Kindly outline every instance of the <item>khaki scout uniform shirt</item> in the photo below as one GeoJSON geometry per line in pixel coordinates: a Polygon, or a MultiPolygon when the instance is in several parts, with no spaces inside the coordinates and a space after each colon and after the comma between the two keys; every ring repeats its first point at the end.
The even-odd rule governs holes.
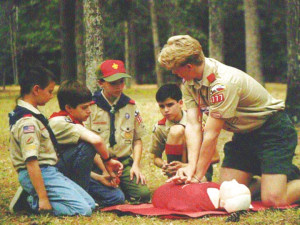
{"type": "MultiPolygon", "coordinates": [[[[43,164],[51,165],[55,165],[57,161],[57,156],[48,131],[44,125],[38,120],[32,116],[24,117],[18,120],[12,127],[10,133],[10,144],[9,149],[12,162],[16,170],[26,168],[25,160],[31,157],[36,157],[40,165],[45,165],[43,164]]],[[[40,111],[30,104],[19,99],[18,105],[24,107],[33,112],[40,115],[40,111]]]]}
{"type": "Polygon", "coordinates": [[[268,118],[275,112],[284,109],[284,101],[275,99],[271,96],[264,87],[251,77],[240,70],[223,64],[211,58],[205,58],[205,63],[203,77],[201,81],[193,80],[184,82],[183,89],[182,91],[187,109],[194,108],[199,108],[199,111],[205,111],[209,106],[209,116],[226,120],[223,129],[234,132],[248,132],[261,127],[268,118]]]}
{"type": "Polygon", "coordinates": [[[184,126],[185,128],[186,124],[186,113],[185,111],[181,111],[183,112],[183,116],[181,120],[179,122],[175,123],[169,120],[165,120],[167,121],[163,124],[157,123],[154,127],[153,133],[152,136],[152,142],[150,150],[151,152],[152,153],[159,157],[162,157],[162,155],[165,149],[165,146],[167,138],[168,135],[171,127],[172,126],[176,124],[180,124],[184,126]]]}
{"type": "Polygon", "coordinates": [[[83,125],[79,124],[74,124],[72,120],[69,116],[57,116],[55,117],[54,117],[49,120],[49,124],[59,144],[77,144],[79,140],[81,135],[86,131],[86,129],[83,125]]]}
{"type": "MultiPolygon", "coordinates": [[[[120,109],[115,113],[115,136],[116,144],[112,147],[109,146],[110,126],[110,118],[109,113],[105,111],[101,108],[95,104],[91,106],[91,115],[85,123],[85,127],[95,132],[101,136],[105,142],[106,146],[112,157],[124,157],[132,155],[134,141],[141,139],[145,133],[145,129],[137,108],[135,104],[128,104],[120,109]]],[[[117,103],[119,99],[114,102],[117,103]]]]}

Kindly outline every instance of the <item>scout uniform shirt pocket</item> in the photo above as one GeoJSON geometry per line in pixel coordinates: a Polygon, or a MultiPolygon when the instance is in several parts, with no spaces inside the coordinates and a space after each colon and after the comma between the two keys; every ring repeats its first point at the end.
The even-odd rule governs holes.
{"type": "Polygon", "coordinates": [[[105,141],[106,142],[108,142],[109,134],[109,123],[105,121],[101,122],[95,121],[97,122],[93,122],[91,126],[91,130],[95,132],[101,136],[105,141]]]}
{"type": "Polygon", "coordinates": [[[46,152],[49,151],[50,148],[52,148],[52,143],[50,139],[50,135],[47,129],[45,128],[47,127],[45,127],[41,129],[41,134],[40,147],[42,152],[46,152]]]}
{"type": "Polygon", "coordinates": [[[134,132],[134,126],[127,126],[129,125],[125,126],[124,125],[122,126],[121,127],[121,143],[125,145],[131,145],[132,143],[134,132]]]}

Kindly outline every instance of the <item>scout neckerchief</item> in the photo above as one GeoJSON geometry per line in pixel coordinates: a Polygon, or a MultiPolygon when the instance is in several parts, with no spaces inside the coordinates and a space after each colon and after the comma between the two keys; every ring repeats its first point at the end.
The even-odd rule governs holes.
{"type": "Polygon", "coordinates": [[[55,112],[51,115],[49,119],[54,118],[52,117],[62,116],[66,116],[70,117],[70,118],[74,124],[79,124],[83,125],[83,123],[75,119],[74,118],[71,114],[64,110],[62,110],[58,112],[55,112]]]}
{"type": "Polygon", "coordinates": [[[129,103],[131,99],[127,96],[122,93],[119,100],[116,105],[112,105],[112,106],[108,103],[101,92],[102,91],[98,91],[96,92],[95,92],[92,99],[94,100],[98,107],[99,107],[108,112],[110,117],[110,135],[109,139],[110,147],[112,147],[116,144],[115,135],[115,114],[119,109],[124,107],[125,106],[129,103]]]}
{"type": "Polygon", "coordinates": [[[50,137],[50,138],[57,153],[60,151],[58,143],[52,130],[49,125],[49,123],[46,117],[41,114],[39,114],[35,113],[24,107],[17,105],[15,109],[11,112],[9,114],[9,120],[10,128],[20,119],[26,115],[31,115],[41,122],[46,128],[49,133],[50,137]]]}

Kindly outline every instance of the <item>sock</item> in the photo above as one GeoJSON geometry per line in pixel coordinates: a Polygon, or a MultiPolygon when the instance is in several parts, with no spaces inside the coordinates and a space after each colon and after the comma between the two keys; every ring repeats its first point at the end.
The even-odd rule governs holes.
{"type": "Polygon", "coordinates": [[[184,148],[184,146],[183,144],[179,145],[174,145],[166,144],[165,149],[165,150],[167,157],[167,162],[169,163],[173,161],[182,161],[182,156],[184,148]]]}

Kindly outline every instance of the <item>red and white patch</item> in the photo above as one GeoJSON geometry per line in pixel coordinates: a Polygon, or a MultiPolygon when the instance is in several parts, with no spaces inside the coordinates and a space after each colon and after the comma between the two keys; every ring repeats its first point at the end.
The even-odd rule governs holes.
{"type": "Polygon", "coordinates": [[[35,126],[34,125],[30,125],[28,126],[24,126],[23,129],[23,133],[34,133],[35,131],[35,126]]]}
{"type": "Polygon", "coordinates": [[[218,92],[225,90],[225,86],[220,84],[218,85],[216,85],[212,87],[210,92],[211,92],[212,95],[216,94],[218,92]]]}
{"type": "Polygon", "coordinates": [[[135,112],[135,117],[139,124],[143,123],[142,122],[142,117],[141,117],[139,112],[137,109],[135,112]]]}
{"type": "Polygon", "coordinates": [[[219,93],[221,94],[216,94],[210,97],[212,98],[210,100],[212,104],[220,102],[223,102],[225,100],[224,97],[223,93],[219,93]]]}

